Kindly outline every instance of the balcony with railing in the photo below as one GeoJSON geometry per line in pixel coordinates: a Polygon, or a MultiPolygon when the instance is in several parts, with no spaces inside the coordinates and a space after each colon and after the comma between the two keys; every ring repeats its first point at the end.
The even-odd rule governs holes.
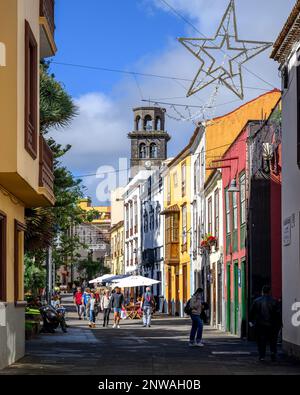
{"type": "Polygon", "coordinates": [[[40,52],[41,58],[52,56],[56,53],[57,50],[54,38],[55,28],[55,0],[40,0],[40,52]]]}
{"type": "Polygon", "coordinates": [[[44,194],[52,204],[55,201],[53,191],[54,184],[53,163],[53,154],[51,150],[46,141],[42,135],[40,135],[40,140],[39,171],[39,187],[40,193],[44,194]]]}

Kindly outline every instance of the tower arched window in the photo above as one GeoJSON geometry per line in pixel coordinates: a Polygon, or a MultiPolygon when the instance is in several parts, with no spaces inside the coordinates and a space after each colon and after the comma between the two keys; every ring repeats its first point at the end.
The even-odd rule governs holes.
{"type": "Polygon", "coordinates": [[[156,144],[155,143],[151,143],[150,148],[150,158],[155,159],[158,157],[158,149],[156,144]]]}
{"type": "Polygon", "coordinates": [[[152,117],[150,115],[146,115],[144,119],[144,130],[147,131],[151,131],[153,130],[153,126],[152,117]]]}
{"type": "Polygon", "coordinates": [[[155,122],[155,130],[162,130],[162,123],[161,118],[157,116],[155,122]]]}
{"type": "Polygon", "coordinates": [[[147,155],[147,150],[146,145],[145,143],[141,143],[139,147],[139,158],[142,159],[146,159],[147,155]]]}
{"type": "Polygon", "coordinates": [[[138,131],[140,130],[141,126],[141,117],[139,116],[137,116],[135,122],[135,130],[138,131]]]}

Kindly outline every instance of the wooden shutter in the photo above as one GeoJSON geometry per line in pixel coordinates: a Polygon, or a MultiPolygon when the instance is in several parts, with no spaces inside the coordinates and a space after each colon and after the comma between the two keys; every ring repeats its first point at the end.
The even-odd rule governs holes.
{"type": "Polygon", "coordinates": [[[38,50],[37,43],[33,33],[28,22],[25,20],[25,148],[34,160],[37,156],[38,120],[38,50]]]}
{"type": "Polygon", "coordinates": [[[300,53],[298,52],[297,56],[298,60],[297,71],[297,163],[300,170],[300,64],[299,66],[300,53]]]}
{"type": "Polygon", "coordinates": [[[6,254],[7,250],[6,246],[7,240],[7,219],[5,214],[1,212],[0,213],[0,301],[6,301],[7,295],[7,283],[6,285],[7,277],[7,272],[6,263],[7,265],[6,254]]]}
{"type": "Polygon", "coordinates": [[[21,279],[22,273],[22,266],[23,262],[20,258],[23,253],[24,252],[20,250],[21,246],[20,236],[24,233],[25,229],[25,225],[16,220],[15,219],[14,236],[14,298],[15,302],[21,301],[23,298],[22,290],[21,287],[22,283],[21,279]]]}

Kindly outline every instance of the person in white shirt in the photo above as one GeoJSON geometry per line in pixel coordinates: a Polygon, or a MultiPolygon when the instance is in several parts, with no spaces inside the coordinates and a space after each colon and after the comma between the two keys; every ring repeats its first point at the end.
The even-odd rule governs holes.
{"type": "Polygon", "coordinates": [[[90,319],[89,326],[89,327],[94,328],[96,327],[96,323],[95,325],[96,319],[95,306],[96,302],[95,295],[94,293],[91,293],[91,297],[88,302],[89,306],[90,319]]]}
{"type": "Polygon", "coordinates": [[[103,327],[107,326],[108,327],[109,322],[109,318],[111,310],[110,303],[111,298],[110,291],[108,290],[106,290],[104,294],[101,298],[101,309],[103,312],[103,327]]]}

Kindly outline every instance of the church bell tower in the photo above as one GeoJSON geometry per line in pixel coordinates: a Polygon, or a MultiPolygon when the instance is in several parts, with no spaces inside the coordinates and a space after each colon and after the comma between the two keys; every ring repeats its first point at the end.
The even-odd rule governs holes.
{"type": "Polygon", "coordinates": [[[146,170],[153,169],[160,166],[163,161],[167,159],[167,144],[171,137],[165,130],[165,114],[166,110],[164,108],[154,107],[141,107],[133,109],[134,115],[134,130],[127,135],[131,141],[131,179],[141,170],[146,170]]]}

